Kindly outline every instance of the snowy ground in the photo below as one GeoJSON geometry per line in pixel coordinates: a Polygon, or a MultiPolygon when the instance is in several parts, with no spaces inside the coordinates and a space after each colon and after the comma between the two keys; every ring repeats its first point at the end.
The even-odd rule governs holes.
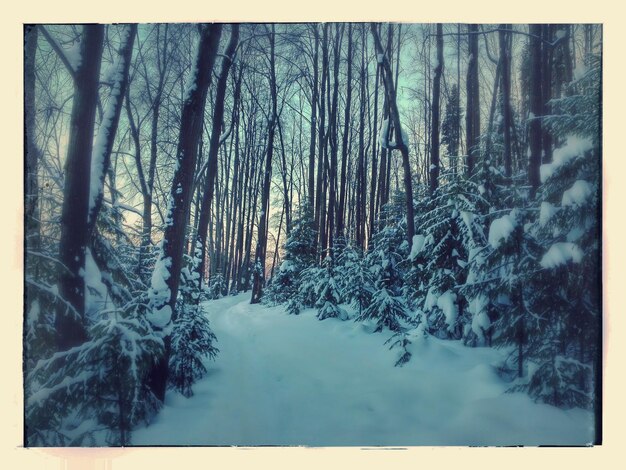
{"type": "Polygon", "coordinates": [[[316,319],[314,310],[306,310],[299,316],[288,316],[282,307],[269,308],[249,304],[249,293],[206,303],[205,308],[218,339],[219,355],[215,362],[208,362],[208,375],[194,386],[194,395],[189,400],[174,392],[168,392],[165,406],[150,426],[136,431],[133,436],[133,445],[225,445],[392,446],[435,445],[583,445],[592,441],[593,415],[580,409],[565,411],[551,406],[533,403],[524,393],[504,394],[507,385],[498,378],[492,366],[501,360],[501,352],[487,348],[466,348],[459,343],[428,338],[427,342],[412,346],[413,359],[403,367],[392,366],[399,354],[382,345],[391,333],[370,334],[362,324],[331,319],[321,322],[316,319]]]}

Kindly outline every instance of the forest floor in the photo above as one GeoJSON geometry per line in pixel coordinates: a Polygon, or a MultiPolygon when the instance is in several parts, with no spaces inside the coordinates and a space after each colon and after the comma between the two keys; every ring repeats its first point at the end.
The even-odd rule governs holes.
{"type": "Polygon", "coordinates": [[[412,360],[402,367],[393,367],[399,353],[384,344],[391,332],[372,334],[370,325],[332,319],[318,322],[313,309],[304,310],[300,316],[287,315],[282,306],[271,308],[249,304],[250,294],[246,293],[205,303],[204,307],[218,340],[219,354],[216,360],[207,362],[208,374],[193,387],[194,396],[188,399],[176,392],[168,392],[164,408],[148,427],[137,429],[133,436],[133,445],[228,445],[251,446],[267,445],[346,446],[483,445],[584,445],[593,439],[593,413],[581,409],[563,410],[544,404],[536,404],[524,393],[505,393],[509,385],[497,375],[496,367],[502,360],[504,352],[489,348],[467,348],[459,342],[429,338],[411,346],[412,360]]]}

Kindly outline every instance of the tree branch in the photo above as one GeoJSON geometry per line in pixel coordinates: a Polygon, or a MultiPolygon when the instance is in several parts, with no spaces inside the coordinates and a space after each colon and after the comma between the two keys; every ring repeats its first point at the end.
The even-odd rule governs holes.
{"type": "Polygon", "coordinates": [[[58,43],[50,34],[47,30],[43,25],[39,25],[40,30],[47,41],[59,57],[62,62],[74,80],[76,80],[76,71],[70,62],[62,47],[58,43]]]}

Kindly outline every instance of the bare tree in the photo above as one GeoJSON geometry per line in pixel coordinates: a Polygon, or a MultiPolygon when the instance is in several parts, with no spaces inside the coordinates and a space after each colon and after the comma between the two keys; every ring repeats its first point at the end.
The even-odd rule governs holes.
{"type": "Polygon", "coordinates": [[[89,210],[90,180],[85,176],[90,174],[96,111],[98,99],[98,88],[102,55],[104,32],[104,25],[85,25],[83,31],[80,46],[80,60],[75,68],[68,62],[73,76],[74,91],[68,147],[65,169],[65,182],[61,221],[61,236],[59,246],[59,260],[66,269],[61,270],[59,278],[59,292],[72,308],[59,310],[56,315],[55,326],[57,332],[59,350],[65,350],[84,342],[87,336],[84,322],[85,304],[85,279],[79,274],[85,265],[85,257],[89,242],[88,216],[89,210]]]}
{"type": "Polygon", "coordinates": [[[404,185],[406,202],[407,228],[407,235],[409,244],[412,244],[415,233],[414,223],[413,194],[408,147],[404,141],[399,113],[396,101],[396,92],[389,60],[385,56],[376,26],[373,22],[370,27],[373,36],[377,52],[382,59],[382,76],[385,89],[386,97],[390,107],[390,116],[393,126],[395,134],[395,144],[389,148],[401,150],[404,175],[404,185]]]}
{"type": "Polygon", "coordinates": [[[214,192],[218,161],[218,153],[222,137],[221,132],[224,114],[224,100],[226,92],[227,80],[238,42],[239,34],[239,25],[234,23],[231,27],[231,37],[223,57],[221,69],[216,89],[216,93],[213,114],[211,135],[206,166],[206,175],[205,184],[202,195],[201,207],[198,226],[197,243],[201,252],[200,262],[198,266],[198,272],[200,275],[200,280],[204,278],[207,249],[206,241],[211,207],[214,192]]]}
{"type": "Polygon", "coordinates": [[[474,24],[468,26],[469,59],[468,64],[466,85],[467,91],[466,114],[466,140],[467,162],[467,172],[470,176],[474,171],[475,162],[479,152],[480,120],[480,106],[479,85],[478,62],[478,25],[474,24]]]}
{"type": "MultiPolygon", "coordinates": [[[[202,131],[202,117],[222,29],[222,24],[202,25],[197,53],[183,104],[177,151],[177,168],[172,181],[166,226],[160,254],[152,277],[151,300],[151,311],[148,316],[156,330],[162,330],[175,320],[175,309],[182,266],[187,221],[192,197],[194,175],[199,143],[202,131]]],[[[165,334],[165,351],[163,357],[159,358],[152,370],[149,379],[149,385],[158,399],[164,399],[168,373],[169,349],[169,335],[165,334]]]]}
{"type": "Polygon", "coordinates": [[[511,107],[511,80],[510,75],[511,71],[509,43],[508,33],[505,30],[510,29],[510,25],[501,24],[499,34],[499,39],[502,85],[502,103],[503,125],[503,140],[504,147],[503,154],[503,158],[505,170],[505,176],[509,179],[512,175],[511,137],[512,116],[511,107]]]}
{"type": "Polygon", "coordinates": [[[268,125],[269,129],[263,186],[260,220],[257,238],[257,245],[255,259],[255,265],[253,275],[253,285],[251,303],[258,303],[261,299],[265,282],[265,265],[267,250],[267,235],[269,215],[269,205],[272,167],[272,160],[274,149],[274,139],[276,127],[277,113],[277,97],[276,78],[275,55],[275,25],[272,24],[269,36],[270,48],[269,58],[270,76],[271,112],[268,125]]]}
{"type": "Polygon", "coordinates": [[[529,128],[529,148],[528,177],[531,188],[531,195],[533,197],[540,184],[540,177],[539,170],[541,163],[542,141],[542,133],[540,117],[543,109],[542,92],[542,82],[541,69],[542,61],[541,40],[542,26],[534,24],[530,26],[530,69],[530,103],[529,128]]]}
{"type": "Polygon", "coordinates": [[[440,170],[440,139],[439,135],[440,121],[440,105],[441,83],[443,68],[443,41],[442,24],[438,23],[436,27],[437,57],[434,70],[432,107],[431,134],[431,144],[430,181],[430,191],[433,195],[438,186],[438,181],[440,170]]]}
{"type": "Polygon", "coordinates": [[[36,113],[35,98],[36,70],[35,62],[37,49],[38,35],[38,29],[37,25],[25,26],[24,75],[24,103],[26,148],[25,175],[25,236],[27,250],[38,249],[40,233],[39,214],[39,202],[38,198],[39,186],[38,173],[40,153],[37,144],[35,133],[35,117],[36,113]]]}
{"type": "Polygon", "coordinates": [[[347,62],[346,103],[345,107],[344,124],[342,147],[342,159],[340,185],[339,203],[336,220],[336,237],[344,236],[345,206],[346,202],[346,177],[348,150],[348,142],[350,134],[351,107],[352,87],[352,62],[353,48],[352,25],[350,22],[348,25],[348,39],[347,62]]]}
{"type": "Polygon", "coordinates": [[[89,203],[89,213],[88,218],[89,232],[93,235],[97,219],[102,203],[104,191],[104,180],[109,170],[111,161],[111,154],[128,85],[129,72],[134,42],[137,30],[137,24],[132,24],[124,27],[122,34],[121,45],[119,53],[119,59],[115,65],[114,81],[103,118],[98,131],[98,135],[96,139],[93,157],[91,163],[91,181],[89,203]]]}

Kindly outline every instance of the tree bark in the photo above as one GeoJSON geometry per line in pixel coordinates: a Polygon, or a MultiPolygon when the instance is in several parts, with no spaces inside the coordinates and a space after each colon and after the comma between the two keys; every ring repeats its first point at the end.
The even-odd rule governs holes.
{"type": "Polygon", "coordinates": [[[276,81],[275,58],[275,25],[272,24],[269,38],[270,44],[270,91],[272,103],[269,127],[265,173],[263,182],[262,205],[259,227],[257,234],[257,245],[255,259],[255,264],[253,274],[253,285],[251,301],[252,304],[259,303],[262,297],[265,284],[265,267],[267,248],[267,235],[269,216],[269,206],[273,151],[274,151],[274,139],[276,127],[277,115],[277,96],[276,81]]]}
{"type": "Polygon", "coordinates": [[[528,171],[529,183],[531,187],[531,196],[533,198],[540,184],[540,175],[539,171],[541,163],[542,143],[542,133],[540,117],[543,109],[542,88],[542,78],[541,69],[542,63],[541,38],[542,26],[534,24],[530,26],[530,34],[533,35],[530,39],[531,70],[530,71],[530,104],[529,127],[529,147],[530,151],[528,171]]]}
{"type": "MultiPolygon", "coordinates": [[[[183,104],[177,151],[177,166],[172,183],[166,226],[159,259],[152,277],[151,302],[148,318],[156,330],[166,331],[171,322],[176,320],[176,303],[182,266],[187,220],[190,209],[194,186],[193,184],[199,143],[202,132],[202,123],[207,94],[221,34],[222,24],[202,25],[200,41],[197,56],[193,65],[192,76],[183,104]]],[[[148,383],[155,396],[163,402],[168,376],[169,346],[170,340],[169,334],[164,333],[165,352],[158,360],[149,375],[148,383]]]]}
{"type": "Polygon", "coordinates": [[[360,78],[360,94],[359,125],[358,150],[357,177],[356,202],[356,214],[355,218],[356,232],[356,240],[357,246],[363,250],[365,245],[365,195],[366,191],[365,186],[365,166],[364,162],[365,158],[364,138],[365,126],[365,106],[366,90],[365,85],[366,75],[365,52],[365,26],[363,26],[362,37],[361,65],[360,78]]]}
{"type": "Polygon", "coordinates": [[[318,139],[318,160],[316,180],[315,201],[315,223],[314,228],[317,233],[316,244],[316,248],[322,244],[321,240],[324,238],[323,217],[322,213],[323,197],[323,182],[325,170],[324,166],[325,144],[325,115],[326,109],[325,104],[326,86],[328,70],[328,48],[327,44],[328,36],[328,23],[323,24],[322,47],[322,62],[320,100],[318,139]]]}
{"type": "Polygon", "coordinates": [[[206,179],[202,197],[197,238],[197,243],[201,251],[201,256],[198,267],[201,282],[204,278],[206,262],[207,248],[206,242],[211,208],[215,187],[215,182],[218,166],[218,156],[224,112],[224,102],[226,91],[229,72],[232,64],[239,37],[239,25],[235,23],[231,27],[231,34],[229,42],[222,61],[221,69],[216,88],[215,102],[213,112],[211,136],[210,138],[206,179]]]}
{"type": "Polygon", "coordinates": [[[476,160],[479,154],[480,122],[480,105],[478,73],[478,25],[468,25],[469,58],[466,84],[467,92],[466,131],[467,173],[469,175],[473,174],[476,160]]]}
{"type": "Polygon", "coordinates": [[[240,143],[239,129],[240,125],[240,105],[241,83],[243,67],[240,67],[235,82],[235,93],[233,107],[232,124],[234,131],[234,171],[232,188],[232,198],[231,203],[232,211],[229,215],[229,231],[228,229],[230,244],[228,262],[226,273],[226,281],[229,285],[227,290],[230,292],[231,283],[230,282],[235,265],[235,233],[237,218],[241,210],[240,204],[241,200],[241,179],[239,174],[241,170],[240,143]]]}
{"type": "Polygon", "coordinates": [[[128,85],[130,65],[137,28],[137,24],[129,24],[126,28],[119,54],[119,59],[112,89],[103,118],[99,128],[91,161],[90,195],[89,202],[88,227],[90,236],[94,236],[94,230],[103,199],[105,177],[109,170],[111,158],[111,154],[128,85]]]}
{"type": "MultiPolygon", "coordinates": [[[[541,66],[542,78],[542,110],[541,115],[544,116],[551,114],[551,107],[549,102],[552,98],[552,67],[553,61],[552,46],[551,46],[553,25],[545,23],[542,27],[543,42],[542,43],[542,62],[541,66]]],[[[552,162],[552,136],[547,126],[542,124],[542,163],[546,164],[552,162]]]]}
{"type": "MultiPolygon", "coordinates": [[[[151,245],[152,223],[152,208],[154,184],[158,151],[157,141],[159,126],[160,109],[163,98],[163,93],[168,65],[168,25],[163,26],[165,29],[163,42],[162,57],[160,50],[160,25],[156,25],[157,31],[157,66],[159,73],[158,85],[154,96],[151,103],[151,109],[152,113],[151,122],[150,147],[150,159],[147,173],[146,186],[146,191],[143,195],[142,230],[142,235],[139,254],[138,269],[141,270],[146,256],[151,245]]],[[[148,85],[147,90],[149,94],[150,87],[148,85]]]]}
{"type": "MultiPolygon", "coordinates": [[[[372,160],[371,171],[370,194],[369,204],[370,203],[369,230],[370,238],[375,231],[378,209],[377,205],[379,201],[380,188],[377,192],[378,174],[377,162],[378,139],[378,91],[380,75],[380,68],[377,64],[376,71],[374,89],[374,104],[373,119],[372,146],[372,160]]],[[[366,40],[364,35],[362,43],[363,55],[366,47],[366,40]]],[[[364,57],[362,57],[362,69],[365,69],[364,61],[364,57]]],[[[368,113],[369,111],[369,100],[368,102],[368,113]]]]}
{"type": "Polygon", "coordinates": [[[25,186],[24,190],[25,198],[25,239],[27,251],[39,249],[40,243],[39,205],[38,194],[39,190],[38,171],[40,153],[37,146],[35,132],[36,116],[35,93],[36,71],[36,56],[38,36],[38,29],[37,25],[25,26],[24,75],[24,104],[25,126],[25,147],[26,151],[25,166],[25,186]]]}
{"type": "Polygon", "coordinates": [[[336,237],[342,237],[346,234],[344,233],[345,213],[346,191],[346,177],[348,150],[348,143],[350,131],[351,104],[352,86],[352,53],[353,49],[352,32],[352,24],[348,23],[348,40],[347,63],[347,83],[346,87],[347,91],[345,112],[344,119],[344,126],[342,146],[342,162],[340,182],[340,186],[339,205],[337,213],[336,226],[336,237]]]}
{"type": "Polygon", "coordinates": [[[65,170],[65,180],[64,195],[61,218],[61,235],[59,247],[59,260],[68,269],[63,269],[59,277],[60,294],[73,308],[73,312],[61,310],[57,312],[55,322],[58,350],[65,350],[83,343],[87,337],[86,328],[84,324],[85,300],[85,279],[79,272],[84,269],[86,252],[89,242],[89,232],[87,223],[89,208],[90,183],[89,179],[98,94],[98,88],[104,37],[104,27],[100,25],[84,25],[80,49],[81,63],[75,71],[74,94],[70,124],[70,130],[65,170]]]}
{"type": "Polygon", "coordinates": [[[388,103],[390,107],[390,117],[394,127],[396,145],[394,147],[401,151],[404,175],[404,183],[406,203],[407,231],[407,236],[409,245],[413,244],[413,237],[415,233],[414,223],[413,196],[409,154],[407,145],[404,141],[398,108],[397,108],[395,87],[393,81],[393,77],[388,59],[384,54],[382,46],[375,24],[371,23],[371,29],[378,55],[382,55],[382,64],[383,70],[382,77],[388,103]]]}
{"type": "Polygon", "coordinates": [[[503,153],[503,159],[506,177],[511,179],[512,173],[511,136],[512,117],[511,112],[511,101],[510,97],[511,91],[511,82],[510,78],[511,70],[510,55],[508,44],[508,35],[505,30],[510,29],[511,25],[507,24],[500,25],[499,37],[500,59],[501,63],[502,93],[503,129],[503,142],[504,146],[503,153]]]}
{"type": "Polygon", "coordinates": [[[335,228],[336,216],[336,206],[337,168],[338,163],[337,159],[338,153],[338,99],[339,77],[341,38],[343,34],[343,27],[338,24],[336,26],[333,56],[333,88],[330,118],[329,141],[330,139],[330,161],[328,175],[329,181],[328,216],[328,246],[332,252],[334,245],[335,228]]]}
{"type": "Polygon", "coordinates": [[[430,173],[430,192],[432,196],[437,189],[440,170],[440,140],[439,136],[440,118],[440,98],[441,80],[443,68],[443,41],[442,24],[438,23],[436,27],[437,59],[436,65],[434,71],[433,89],[432,110],[431,133],[431,166],[429,167],[430,173]]]}
{"type": "Polygon", "coordinates": [[[311,208],[315,207],[315,155],[316,137],[317,115],[318,87],[318,64],[319,34],[317,25],[312,25],[314,33],[315,49],[313,60],[313,79],[311,105],[311,125],[310,136],[309,155],[308,178],[308,192],[309,204],[311,208]]]}

